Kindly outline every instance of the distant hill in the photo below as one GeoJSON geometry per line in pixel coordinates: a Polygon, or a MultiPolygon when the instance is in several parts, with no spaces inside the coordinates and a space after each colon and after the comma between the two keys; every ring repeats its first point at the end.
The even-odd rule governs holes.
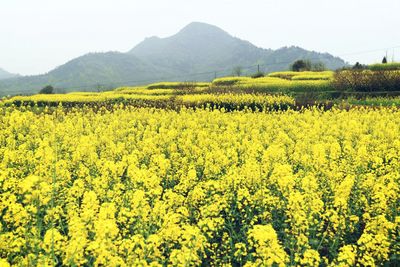
{"type": "Polygon", "coordinates": [[[348,64],[342,59],[334,56],[328,53],[321,53],[313,51],[306,50],[302,48],[294,46],[290,47],[285,47],[275,50],[270,54],[265,62],[266,66],[264,70],[267,72],[273,72],[288,69],[293,62],[298,59],[309,59],[313,62],[322,62],[327,68],[331,70],[335,70],[343,67],[348,64]]]}
{"type": "Polygon", "coordinates": [[[8,72],[1,68],[0,69],[0,80],[7,79],[15,77],[19,76],[17,74],[13,74],[8,72]]]}
{"type": "Polygon", "coordinates": [[[189,74],[201,72],[211,72],[221,70],[230,69],[238,65],[246,66],[258,63],[264,63],[269,55],[273,53],[274,50],[259,48],[246,41],[233,37],[226,32],[217,27],[203,23],[194,22],[188,25],[175,35],[163,39],[155,37],[149,38],[136,46],[128,53],[134,55],[143,60],[171,68],[182,74],[189,74]]]}
{"type": "Polygon", "coordinates": [[[125,85],[133,85],[144,84],[159,81],[183,81],[192,80],[201,81],[212,80],[216,71],[217,76],[231,75],[233,67],[241,66],[245,74],[255,73],[256,69],[255,65],[259,64],[262,71],[269,72],[289,69],[289,64],[298,59],[309,59],[313,61],[321,61],[331,70],[347,65],[343,60],[326,53],[321,53],[310,51],[297,47],[286,47],[276,50],[260,48],[248,42],[232,36],[218,27],[204,23],[193,22],[171,37],[163,38],[153,37],[147,38],[126,53],[115,52],[99,53],[90,53],[72,60],[61,66],[43,75],[19,77],[0,81],[0,95],[37,93],[44,86],[50,84],[56,87],[59,92],[80,91],[93,91],[125,85]]]}
{"type": "Polygon", "coordinates": [[[4,95],[23,94],[36,93],[42,88],[47,85],[53,85],[58,93],[63,93],[73,91],[92,91],[108,89],[114,86],[124,85],[124,82],[135,81],[139,80],[144,83],[150,82],[156,77],[162,78],[161,75],[171,75],[171,72],[160,67],[153,66],[137,58],[133,55],[117,52],[109,52],[105,53],[90,53],[72,60],[61,66],[43,75],[27,76],[0,81],[0,94],[4,95]]]}
{"type": "MultiPolygon", "coordinates": [[[[221,70],[219,74],[224,75],[231,74],[234,66],[242,66],[246,72],[246,67],[260,64],[263,71],[268,72],[287,70],[292,62],[298,59],[306,58],[315,61],[321,61],[330,69],[336,69],[347,65],[343,60],[326,53],[321,53],[310,51],[297,47],[286,47],[276,50],[260,48],[248,42],[232,36],[218,27],[204,23],[197,22],[193,22],[171,37],[163,38],[154,37],[148,38],[128,52],[145,61],[164,66],[176,70],[182,74],[188,74],[202,72],[211,72],[221,70]]],[[[248,72],[254,72],[256,67],[247,69],[248,72]]],[[[208,73],[207,79],[213,76],[208,73]]]]}

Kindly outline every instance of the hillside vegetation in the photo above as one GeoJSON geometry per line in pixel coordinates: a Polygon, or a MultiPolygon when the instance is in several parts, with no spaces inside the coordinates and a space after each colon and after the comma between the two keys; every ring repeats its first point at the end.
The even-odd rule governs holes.
{"type": "Polygon", "coordinates": [[[8,79],[13,78],[18,76],[19,75],[13,74],[11,73],[4,70],[5,69],[0,68],[0,80],[8,79]]]}
{"type": "Polygon", "coordinates": [[[347,65],[343,60],[329,54],[310,51],[297,47],[286,47],[276,50],[259,48],[249,42],[234,37],[216,26],[203,23],[191,23],[173,36],[165,38],[152,37],[145,40],[126,53],[115,52],[99,53],[91,53],[74,59],[43,75],[21,77],[0,81],[0,96],[9,95],[38,93],[41,88],[50,84],[56,88],[59,93],[75,91],[95,91],[115,88],[120,86],[129,85],[135,86],[160,81],[211,81],[215,76],[219,77],[232,75],[233,69],[240,66],[244,75],[250,75],[256,71],[258,64],[262,72],[270,72],[287,70],[290,64],[299,59],[306,59],[322,63],[328,68],[333,70],[347,65]]]}
{"type": "Polygon", "coordinates": [[[29,96],[18,96],[4,99],[1,105],[58,106],[59,104],[71,107],[75,105],[100,105],[105,106],[116,103],[139,107],[179,108],[186,107],[200,107],[225,108],[229,110],[250,108],[254,110],[286,109],[296,106],[323,105],[331,107],[334,103],[347,106],[358,105],[379,105],[379,101],[384,105],[391,103],[398,106],[398,100],[400,84],[400,72],[396,70],[380,70],[374,71],[366,69],[356,70],[347,69],[336,72],[328,71],[308,71],[296,72],[292,71],[276,72],[259,77],[234,76],[215,79],[211,82],[161,82],[149,84],[145,86],[121,87],[111,91],[99,92],[74,92],[66,94],[41,94],[29,96]],[[376,100],[371,100],[373,96],[376,100]]]}
{"type": "Polygon", "coordinates": [[[77,104],[94,103],[107,104],[119,103],[136,106],[169,107],[180,107],[184,106],[189,107],[201,107],[210,106],[214,108],[241,109],[248,107],[255,109],[284,108],[292,107],[294,104],[294,99],[284,94],[307,92],[323,92],[331,89],[329,81],[333,76],[332,72],[282,72],[278,73],[273,73],[268,76],[259,78],[243,77],[231,77],[219,78],[210,83],[198,82],[161,82],[139,87],[121,87],[112,91],[100,92],[74,92],[66,94],[48,94],[28,96],[18,96],[7,99],[3,101],[3,105],[37,105],[42,106],[46,105],[57,106],[58,104],[70,106],[77,104]]]}
{"type": "Polygon", "coordinates": [[[392,62],[394,63],[377,64],[375,64],[368,66],[369,69],[374,71],[385,70],[400,70],[400,63],[396,62],[392,62]]]}

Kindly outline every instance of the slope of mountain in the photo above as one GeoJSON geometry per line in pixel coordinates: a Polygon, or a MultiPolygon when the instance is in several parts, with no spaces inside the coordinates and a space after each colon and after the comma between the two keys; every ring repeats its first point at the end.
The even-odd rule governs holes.
{"type": "Polygon", "coordinates": [[[230,75],[234,67],[241,66],[246,74],[254,73],[257,69],[248,67],[260,64],[260,70],[268,72],[286,70],[292,62],[298,59],[309,59],[313,61],[321,61],[329,68],[334,69],[342,67],[347,64],[343,60],[326,53],[321,53],[310,51],[297,47],[286,47],[276,50],[260,48],[248,42],[232,36],[218,27],[204,23],[195,22],[188,25],[176,34],[166,38],[151,37],[144,40],[127,53],[112,52],[102,53],[91,53],[72,60],[46,74],[34,76],[20,77],[0,81],[0,95],[35,93],[46,85],[50,84],[62,91],[96,91],[100,85],[111,87],[130,85],[144,84],[163,80],[168,81],[177,80],[195,80],[199,81],[210,80],[214,77],[214,71],[219,76],[230,75]]]}
{"type": "Polygon", "coordinates": [[[313,51],[306,50],[302,48],[294,46],[289,47],[283,47],[274,51],[267,58],[265,65],[265,71],[270,72],[288,69],[291,63],[298,59],[308,59],[314,62],[322,62],[329,69],[333,70],[344,67],[346,64],[340,57],[335,57],[328,53],[321,53],[313,51]]]}
{"type": "Polygon", "coordinates": [[[8,72],[1,68],[0,69],[0,80],[12,78],[18,76],[17,74],[13,74],[8,72]]]}
{"type": "Polygon", "coordinates": [[[114,87],[123,85],[132,81],[139,81],[143,83],[150,82],[154,79],[163,75],[171,75],[171,72],[167,70],[142,61],[134,56],[123,53],[115,52],[109,52],[105,53],[90,53],[72,60],[46,74],[40,75],[21,77],[0,81],[0,94],[4,95],[37,93],[43,87],[47,85],[53,85],[59,93],[74,91],[95,91],[101,89],[109,89],[114,87]]]}
{"type": "MultiPolygon", "coordinates": [[[[261,64],[261,70],[268,72],[284,70],[288,69],[290,64],[299,59],[308,59],[322,62],[330,69],[336,69],[342,67],[347,64],[343,60],[326,53],[324,54],[307,50],[297,47],[284,47],[277,50],[265,49],[257,47],[249,42],[233,37],[218,27],[204,23],[197,22],[193,22],[171,37],[163,38],[154,37],[148,38],[128,52],[143,60],[169,67],[177,70],[181,73],[211,72],[221,70],[220,75],[228,75],[232,72],[232,68],[236,66],[242,66],[246,72],[246,67],[261,64]]],[[[248,72],[254,72],[255,68],[249,68],[248,72]]]]}
{"type": "Polygon", "coordinates": [[[55,69],[47,74],[51,79],[61,87],[67,87],[69,86],[76,87],[80,86],[85,87],[95,84],[102,84],[111,83],[109,84],[128,82],[139,78],[145,81],[159,76],[163,72],[168,72],[161,67],[154,66],[132,55],[116,52],[108,52],[106,53],[91,53],[75,59],[55,69]]]}
{"type": "Polygon", "coordinates": [[[263,63],[272,52],[272,50],[259,48],[246,41],[233,37],[218,27],[203,23],[195,22],[188,25],[175,35],[163,39],[156,37],[149,38],[139,44],[127,53],[134,55],[143,60],[159,65],[165,66],[173,69],[183,74],[187,74],[201,72],[212,72],[216,70],[228,68],[238,65],[246,66],[254,64],[259,61],[263,63]]]}

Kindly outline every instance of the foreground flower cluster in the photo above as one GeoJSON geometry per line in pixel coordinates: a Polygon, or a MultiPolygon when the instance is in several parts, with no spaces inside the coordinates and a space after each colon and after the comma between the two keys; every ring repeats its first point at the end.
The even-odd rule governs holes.
{"type": "Polygon", "coordinates": [[[400,112],[391,109],[338,111],[334,110],[326,112],[312,110],[263,113],[196,110],[175,111],[116,107],[112,110],[58,110],[40,113],[29,110],[5,109],[0,117],[0,266],[16,265],[25,266],[81,265],[124,266],[222,266],[286,266],[291,265],[314,266],[372,266],[390,262],[399,264],[400,242],[399,184],[400,176],[400,112]]]}

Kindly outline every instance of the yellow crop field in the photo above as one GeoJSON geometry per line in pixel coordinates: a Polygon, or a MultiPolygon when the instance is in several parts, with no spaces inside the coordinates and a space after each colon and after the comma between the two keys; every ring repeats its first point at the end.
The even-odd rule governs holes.
{"type": "Polygon", "coordinates": [[[68,108],[47,109],[42,112],[30,107],[2,108],[0,118],[0,266],[249,266],[373,266],[399,262],[400,246],[400,111],[394,108],[337,110],[323,111],[312,109],[297,111],[259,112],[182,109],[178,112],[166,109],[136,108],[131,106],[115,105],[112,109],[68,108]]]}
{"type": "Polygon", "coordinates": [[[318,71],[320,72],[314,71],[304,71],[300,72],[288,71],[284,71],[282,72],[275,72],[268,74],[268,77],[272,77],[285,79],[290,80],[328,80],[333,79],[334,73],[333,71],[318,71]]]}
{"type": "Polygon", "coordinates": [[[106,92],[106,93],[73,94],[40,94],[29,96],[17,96],[7,100],[4,102],[10,104],[16,102],[38,102],[55,103],[66,102],[64,103],[73,102],[89,103],[94,102],[102,102],[111,101],[117,99],[123,99],[130,100],[134,99],[149,100],[159,100],[168,99],[168,96],[160,95],[147,95],[137,94],[139,95],[132,94],[114,93],[110,94],[106,92]]]}
{"type": "Polygon", "coordinates": [[[207,87],[211,84],[204,82],[160,82],[158,83],[154,83],[146,86],[147,89],[183,89],[189,87],[207,87]]]}
{"type": "Polygon", "coordinates": [[[307,72],[302,73],[296,72],[278,72],[265,77],[256,78],[246,77],[227,77],[215,79],[213,82],[213,86],[225,86],[246,89],[253,89],[258,91],[256,92],[280,92],[284,93],[297,92],[316,92],[332,90],[331,80],[332,72],[323,73],[307,72]]]}
{"type": "Polygon", "coordinates": [[[233,110],[235,106],[256,106],[262,108],[263,110],[274,107],[278,109],[286,108],[294,105],[296,103],[292,97],[284,95],[268,95],[246,94],[195,94],[191,95],[187,94],[187,95],[176,96],[176,103],[182,103],[189,106],[203,106],[208,104],[217,106],[226,107],[231,107],[233,110]]]}
{"type": "Polygon", "coordinates": [[[117,103],[138,107],[180,108],[185,106],[192,107],[205,107],[208,105],[214,108],[243,109],[250,107],[263,110],[270,109],[286,109],[294,106],[295,102],[293,97],[282,95],[248,94],[234,94],[230,93],[212,94],[186,94],[182,95],[166,94],[148,94],[147,90],[157,92],[171,89],[124,89],[120,90],[100,93],[81,93],[59,94],[41,94],[29,96],[17,96],[3,101],[0,105],[5,106],[56,106],[60,105],[69,106],[75,106],[90,105],[94,104],[102,106],[111,106],[117,103]]]}
{"type": "Polygon", "coordinates": [[[132,94],[151,95],[171,95],[175,94],[177,90],[175,89],[152,89],[133,87],[120,87],[122,88],[117,88],[116,90],[108,92],[108,93],[113,94],[113,93],[124,94],[132,94]]]}

